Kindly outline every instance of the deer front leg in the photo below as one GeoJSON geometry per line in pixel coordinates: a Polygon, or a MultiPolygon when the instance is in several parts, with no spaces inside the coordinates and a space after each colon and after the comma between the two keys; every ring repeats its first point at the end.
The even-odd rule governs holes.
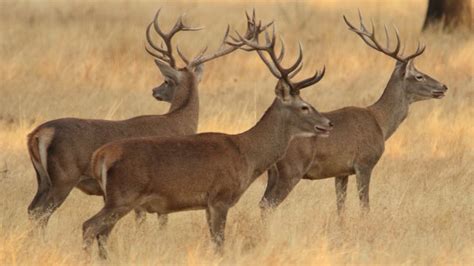
{"type": "Polygon", "coordinates": [[[267,174],[267,186],[263,196],[259,204],[259,205],[261,209],[261,214],[263,220],[267,216],[267,212],[271,209],[271,204],[272,192],[277,182],[278,176],[278,169],[276,165],[274,165],[268,169],[267,174]]]}
{"type": "Polygon", "coordinates": [[[344,214],[345,208],[345,201],[347,193],[348,176],[337,176],[335,179],[336,194],[337,200],[337,207],[338,215],[340,216],[344,214]]]}
{"type": "Polygon", "coordinates": [[[161,214],[157,213],[158,222],[160,227],[158,228],[161,230],[167,229],[166,228],[168,221],[168,215],[166,214],[161,214]]]}
{"type": "Polygon", "coordinates": [[[369,189],[371,173],[372,169],[368,168],[358,168],[360,169],[356,169],[356,177],[357,185],[362,213],[364,215],[368,213],[370,209],[369,202],[369,189]]]}
{"type": "Polygon", "coordinates": [[[215,246],[216,254],[223,254],[224,246],[223,247],[225,236],[225,227],[228,210],[229,208],[226,204],[221,203],[209,205],[206,211],[207,219],[211,236],[212,241],[215,246]]]}
{"type": "Polygon", "coordinates": [[[135,214],[135,221],[139,228],[140,227],[141,227],[145,221],[146,219],[146,212],[143,210],[139,209],[136,209],[134,210],[135,214]]]}
{"type": "Polygon", "coordinates": [[[282,201],[286,198],[296,185],[302,178],[304,174],[302,171],[298,171],[298,169],[292,169],[283,165],[279,165],[277,170],[273,170],[268,172],[269,177],[269,184],[259,205],[261,209],[262,214],[262,218],[265,219],[272,210],[279,206],[282,201]]]}

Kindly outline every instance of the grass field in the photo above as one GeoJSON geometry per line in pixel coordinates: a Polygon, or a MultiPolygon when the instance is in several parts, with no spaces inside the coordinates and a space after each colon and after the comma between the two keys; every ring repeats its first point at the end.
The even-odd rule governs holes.
{"type": "MultiPolygon", "coordinates": [[[[102,207],[102,198],[86,196],[76,189],[51,219],[45,237],[31,235],[26,209],[36,190],[36,181],[26,148],[26,136],[34,127],[47,120],[64,117],[123,119],[144,114],[160,114],[167,111],[168,105],[154,100],[150,90],[163,81],[151,58],[144,50],[145,28],[159,6],[164,7],[162,23],[169,26],[181,12],[187,12],[187,24],[206,26],[204,31],[180,34],[176,40],[187,54],[197,53],[203,46],[217,47],[227,24],[242,31],[245,23],[244,11],[255,7],[259,17],[266,21],[274,19],[287,44],[288,57],[295,55],[297,40],[303,43],[305,54],[305,75],[326,64],[327,74],[318,85],[303,92],[305,98],[322,112],[350,105],[367,106],[380,96],[395,64],[393,60],[367,47],[357,36],[346,29],[342,19],[344,13],[355,21],[358,7],[367,18],[372,17],[381,30],[381,23],[396,24],[409,47],[413,49],[418,38],[427,44],[427,50],[416,62],[418,68],[449,86],[447,97],[413,104],[407,119],[388,142],[385,153],[374,172],[371,187],[371,214],[365,219],[360,217],[354,177],[349,180],[348,210],[344,225],[337,223],[334,180],[302,181],[266,224],[261,223],[257,205],[265,188],[265,176],[255,182],[230,212],[226,233],[226,251],[223,257],[213,256],[204,211],[172,213],[167,231],[159,232],[157,220],[149,215],[143,228],[137,229],[132,215],[125,217],[113,231],[110,241],[111,263],[143,265],[178,264],[226,264],[253,265],[370,263],[421,264],[474,264],[474,79],[474,35],[466,31],[444,34],[435,29],[420,35],[427,0],[382,1],[327,0],[310,2],[218,1],[209,2],[141,1],[1,1],[0,5],[0,246],[0,264],[24,265],[85,264],[81,247],[82,223],[102,207]]],[[[238,52],[206,64],[204,78],[200,85],[201,113],[199,131],[241,132],[253,125],[271,102],[276,81],[254,53],[238,52]]]]}

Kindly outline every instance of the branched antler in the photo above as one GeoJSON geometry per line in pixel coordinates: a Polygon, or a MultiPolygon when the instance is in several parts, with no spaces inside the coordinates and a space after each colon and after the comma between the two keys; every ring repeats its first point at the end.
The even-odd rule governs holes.
{"type": "Polygon", "coordinates": [[[348,24],[349,29],[359,35],[360,38],[368,45],[372,48],[385,54],[401,62],[407,63],[410,60],[422,54],[426,47],[419,42],[416,50],[413,54],[403,57],[403,48],[401,48],[399,33],[398,29],[394,25],[394,29],[396,37],[396,47],[392,50],[390,50],[390,40],[388,31],[386,26],[384,25],[386,40],[386,47],[383,47],[375,37],[375,27],[373,21],[371,21],[371,31],[368,31],[364,24],[362,16],[359,9],[360,28],[359,29],[352,25],[348,20],[344,14],[343,18],[347,26],[348,24]]]}
{"type": "MultiPolygon", "coordinates": [[[[205,51],[207,50],[207,47],[192,60],[188,65],[189,66],[193,67],[203,63],[214,59],[228,54],[242,47],[245,43],[240,41],[234,37],[229,34],[230,30],[230,26],[228,26],[226,30],[221,44],[217,51],[209,55],[205,55],[205,51]]],[[[253,38],[259,34],[267,29],[267,28],[274,23],[272,22],[262,26],[262,22],[260,20],[257,24],[256,20],[255,9],[253,9],[252,16],[251,18],[247,12],[245,12],[247,19],[247,30],[245,34],[246,38],[253,38]]],[[[181,54],[179,50],[177,51],[181,54]]]]}
{"type": "MultiPolygon", "coordinates": [[[[175,34],[180,31],[195,31],[203,29],[202,27],[198,28],[194,28],[184,25],[183,20],[184,15],[180,16],[171,30],[165,34],[160,27],[158,20],[161,9],[161,7],[156,13],[153,21],[148,26],[146,30],[146,37],[148,45],[144,47],[148,53],[158,59],[167,62],[171,67],[176,68],[176,61],[173,55],[172,39],[175,34]],[[158,35],[162,38],[166,48],[164,48],[162,42],[159,46],[153,43],[151,39],[151,30],[152,26],[158,35]]],[[[244,43],[239,41],[234,37],[229,34],[230,30],[230,26],[228,26],[225,32],[223,40],[217,51],[211,54],[206,55],[207,47],[202,50],[197,55],[192,61],[188,60],[177,45],[176,49],[178,54],[186,65],[191,68],[217,58],[228,54],[240,48],[244,43]]],[[[262,26],[262,21],[256,22],[255,10],[253,10],[252,18],[246,11],[247,23],[247,30],[245,36],[250,39],[266,30],[273,22],[267,24],[262,26]]]]}
{"type": "Polygon", "coordinates": [[[291,79],[302,69],[303,65],[302,61],[303,57],[303,50],[300,42],[299,45],[299,54],[295,62],[290,67],[286,68],[281,65],[285,52],[285,46],[283,41],[280,37],[281,47],[280,51],[277,56],[275,49],[276,43],[275,27],[273,25],[271,37],[266,30],[265,33],[265,44],[261,45],[257,34],[251,39],[247,38],[247,36],[244,37],[237,33],[240,41],[246,44],[245,50],[250,51],[255,50],[273,75],[277,78],[284,81],[289,85],[293,92],[296,92],[304,88],[312,85],[321,80],[325,72],[325,67],[320,71],[316,71],[314,75],[311,77],[298,82],[292,82],[291,79]],[[264,55],[264,51],[268,54],[270,60],[264,55]]]}
{"type": "MultiPolygon", "coordinates": [[[[197,31],[203,29],[203,27],[197,27],[195,28],[184,25],[183,19],[184,15],[180,16],[171,30],[167,33],[163,32],[159,25],[158,19],[161,9],[160,7],[156,13],[154,19],[148,26],[146,30],[146,38],[149,46],[156,51],[151,50],[148,46],[145,46],[146,51],[151,55],[159,59],[168,63],[171,67],[176,68],[176,61],[173,56],[172,39],[175,34],[181,31],[197,31]],[[152,25],[156,32],[163,40],[165,44],[166,48],[163,47],[162,42],[159,46],[153,43],[151,39],[151,29],[152,25]]],[[[182,58],[182,56],[178,49],[179,54],[182,58]]]]}

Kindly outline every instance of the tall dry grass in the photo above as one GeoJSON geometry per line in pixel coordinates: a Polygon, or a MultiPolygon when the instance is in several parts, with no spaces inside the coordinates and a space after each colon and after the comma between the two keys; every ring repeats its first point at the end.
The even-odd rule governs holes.
{"type": "MultiPolygon", "coordinates": [[[[379,26],[384,22],[397,24],[405,41],[413,46],[418,38],[429,46],[416,63],[419,68],[447,84],[450,89],[446,98],[413,104],[407,119],[387,144],[385,154],[374,171],[371,192],[372,211],[367,219],[360,219],[354,179],[350,180],[347,217],[344,224],[336,223],[334,180],[302,181],[272,217],[267,226],[260,222],[257,204],[265,188],[264,177],[256,182],[230,212],[227,230],[226,254],[221,258],[213,255],[210,248],[207,227],[202,211],[171,214],[169,228],[163,232],[158,231],[156,220],[150,215],[143,229],[136,229],[132,217],[127,217],[118,224],[110,239],[111,263],[148,265],[165,264],[329,264],[352,263],[443,264],[469,264],[474,262],[473,228],[474,92],[473,80],[474,50],[473,35],[466,32],[443,34],[436,29],[419,35],[427,1],[344,1],[340,0],[304,2],[225,1],[221,2],[77,1],[1,1],[0,9],[0,264],[84,264],[81,249],[81,224],[101,208],[102,200],[74,191],[52,218],[45,237],[31,235],[26,209],[35,192],[36,182],[25,146],[26,134],[41,122],[61,117],[122,119],[144,114],[165,113],[168,106],[152,99],[150,90],[162,80],[150,57],[144,51],[144,29],[158,7],[164,6],[162,22],[169,26],[178,14],[187,11],[189,24],[207,26],[203,32],[181,34],[176,40],[187,54],[195,53],[207,44],[216,49],[227,23],[241,30],[244,26],[243,11],[255,7],[263,20],[275,20],[290,49],[289,56],[294,55],[297,39],[303,43],[305,51],[305,74],[326,64],[327,76],[314,88],[304,90],[304,97],[320,110],[325,111],[349,105],[363,106],[374,102],[382,92],[394,65],[392,60],[368,48],[353,34],[346,30],[340,15],[347,14],[355,20],[358,7],[379,26]]],[[[254,54],[238,52],[206,65],[204,79],[200,85],[201,112],[200,131],[240,132],[253,125],[272,99],[275,80],[254,54]]]]}

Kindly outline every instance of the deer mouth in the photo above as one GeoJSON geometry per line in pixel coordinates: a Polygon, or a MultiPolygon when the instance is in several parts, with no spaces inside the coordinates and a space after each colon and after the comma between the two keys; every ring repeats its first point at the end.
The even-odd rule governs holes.
{"type": "Polygon", "coordinates": [[[329,137],[329,131],[333,128],[328,128],[317,126],[314,127],[314,128],[316,132],[317,136],[322,137],[329,137]]]}
{"type": "Polygon", "coordinates": [[[431,94],[433,98],[440,99],[444,97],[445,96],[445,92],[443,91],[433,91],[431,94]]]}
{"type": "Polygon", "coordinates": [[[163,97],[162,97],[158,94],[153,93],[152,95],[156,100],[160,101],[164,101],[163,97]]]}

